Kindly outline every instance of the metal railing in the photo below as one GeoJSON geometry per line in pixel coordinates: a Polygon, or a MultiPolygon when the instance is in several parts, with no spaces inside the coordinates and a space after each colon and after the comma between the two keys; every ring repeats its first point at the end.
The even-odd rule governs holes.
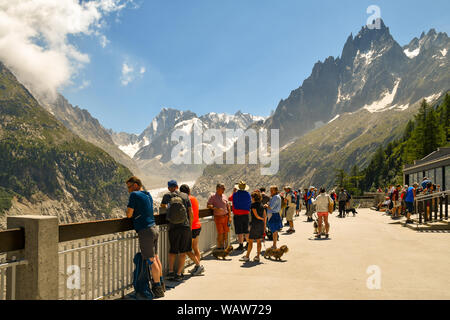
{"type": "Polygon", "coordinates": [[[448,220],[448,199],[450,194],[450,190],[428,194],[418,195],[415,199],[415,213],[419,215],[419,224],[435,221],[439,221],[448,220]]]}
{"type": "MultiPolygon", "coordinates": [[[[132,289],[134,265],[133,260],[136,253],[140,251],[137,236],[134,231],[128,231],[117,234],[75,241],[71,243],[60,242],[59,261],[60,268],[59,275],[59,299],[93,300],[100,299],[107,299],[117,297],[123,297],[132,289]]],[[[216,246],[216,230],[214,220],[210,218],[203,218],[199,244],[200,252],[204,255],[216,246]]],[[[167,274],[169,268],[168,259],[169,247],[168,228],[166,224],[159,225],[158,252],[163,268],[163,273],[167,274]]],[[[193,263],[190,259],[186,259],[185,267],[193,263]]]]}
{"type": "Polygon", "coordinates": [[[20,265],[28,264],[28,261],[23,259],[16,260],[16,257],[12,257],[12,259],[8,261],[6,258],[0,258],[0,300],[15,300],[16,286],[16,267],[20,265]],[[9,298],[6,294],[7,281],[11,281],[10,282],[11,289],[9,298]]]}

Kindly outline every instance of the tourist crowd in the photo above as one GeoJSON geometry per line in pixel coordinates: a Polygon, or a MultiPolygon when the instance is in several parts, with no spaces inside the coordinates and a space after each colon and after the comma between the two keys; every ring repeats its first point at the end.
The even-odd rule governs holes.
{"type": "MultiPolygon", "coordinates": [[[[436,192],[440,192],[441,188],[439,184],[437,185],[432,182],[429,178],[424,177],[421,183],[414,182],[412,186],[404,185],[405,186],[397,185],[391,185],[384,189],[378,188],[377,192],[386,194],[383,200],[379,202],[376,208],[377,211],[385,212],[393,218],[391,219],[400,219],[402,215],[406,217],[406,223],[409,224],[413,223],[411,216],[415,211],[414,203],[417,196],[420,195],[428,195],[436,192]]],[[[438,203],[438,199],[431,199],[426,202],[426,219],[429,220],[432,209],[438,203]]]]}
{"type": "MultiPolygon", "coordinates": [[[[339,217],[344,218],[349,211],[351,195],[342,188],[336,193],[333,189],[328,195],[323,187],[318,191],[313,185],[308,189],[295,189],[286,185],[281,193],[277,186],[270,186],[268,194],[264,186],[249,193],[249,186],[243,181],[239,181],[227,197],[224,183],[217,183],[215,192],[207,200],[207,208],[212,210],[217,233],[217,241],[216,252],[228,252],[235,250],[245,253],[240,260],[244,262],[250,261],[250,255],[256,242],[256,254],[252,260],[259,263],[263,244],[267,238],[272,241],[272,246],[265,249],[265,256],[270,250],[275,257],[287,251],[287,246],[278,247],[279,233],[284,227],[288,227],[286,235],[295,234],[294,217],[299,216],[303,205],[306,210],[307,222],[314,222],[316,238],[329,237],[328,215],[339,207],[339,217]],[[236,249],[232,247],[229,235],[232,225],[238,245],[236,249]]],[[[200,275],[206,271],[200,262],[199,238],[201,234],[201,224],[199,214],[199,202],[191,193],[189,185],[184,184],[179,187],[174,179],[168,182],[168,191],[163,197],[160,205],[168,220],[169,256],[169,271],[165,280],[182,281],[186,255],[196,264],[189,272],[193,275],[200,275]],[[178,260],[175,268],[177,256],[178,260]]],[[[132,219],[134,227],[137,233],[143,261],[147,264],[152,281],[152,293],[154,297],[164,297],[165,286],[161,262],[157,254],[158,234],[155,221],[152,196],[143,187],[141,180],[136,177],[132,177],[126,182],[130,195],[127,211],[127,217],[132,219]]]]}

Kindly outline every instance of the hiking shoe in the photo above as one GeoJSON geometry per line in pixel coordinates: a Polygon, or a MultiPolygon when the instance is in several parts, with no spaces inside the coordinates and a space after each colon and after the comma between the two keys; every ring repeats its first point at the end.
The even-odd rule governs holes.
{"type": "Polygon", "coordinates": [[[183,274],[178,275],[177,273],[173,279],[174,281],[181,282],[184,280],[183,274]]]}
{"type": "Polygon", "coordinates": [[[197,267],[195,272],[194,272],[191,274],[195,276],[199,275],[204,272],[205,268],[201,265],[197,266],[195,267],[197,267]]]}
{"type": "Polygon", "coordinates": [[[172,278],[173,280],[176,275],[175,272],[171,271],[173,272],[169,272],[166,277],[166,279],[171,280],[172,278]]]}
{"type": "Polygon", "coordinates": [[[154,298],[161,298],[165,296],[164,293],[164,291],[161,285],[157,285],[152,288],[152,293],[153,291],[154,298]]]}
{"type": "Polygon", "coordinates": [[[239,261],[248,262],[250,260],[249,257],[245,256],[241,258],[240,257],[239,261]]]}
{"type": "Polygon", "coordinates": [[[199,270],[197,269],[201,266],[197,265],[199,266],[196,265],[196,266],[188,272],[191,274],[194,274],[199,270]]]}

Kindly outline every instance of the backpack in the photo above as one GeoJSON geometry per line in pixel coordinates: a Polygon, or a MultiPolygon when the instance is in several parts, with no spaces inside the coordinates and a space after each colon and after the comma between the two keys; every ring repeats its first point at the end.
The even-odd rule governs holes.
{"type": "Polygon", "coordinates": [[[139,294],[150,300],[154,299],[153,298],[153,294],[151,288],[150,274],[147,262],[143,260],[141,252],[137,252],[133,260],[134,264],[135,264],[135,268],[133,272],[133,285],[136,294],[139,294]]]}
{"type": "Polygon", "coordinates": [[[179,193],[171,193],[170,196],[171,196],[167,213],[166,218],[171,224],[181,224],[185,222],[187,217],[187,211],[182,198],[179,193]]]}

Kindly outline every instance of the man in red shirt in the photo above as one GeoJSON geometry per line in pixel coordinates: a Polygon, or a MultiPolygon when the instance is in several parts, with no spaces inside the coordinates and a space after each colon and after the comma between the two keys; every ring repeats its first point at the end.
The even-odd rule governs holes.
{"type": "Polygon", "coordinates": [[[184,184],[180,187],[180,192],[184,192],[184,193],[188,194],[189,198],[191,202],[193,213],[193,220],[191,230],[192,228],[192,248],[194,252],[187,252],[188,257],[195,263],[195,267],[189,271],[192,275],[199,275],[205,271],[204,266],[200,265],[200,261],[201,257],[198,245],[200,232],[201,232],[201,225],[199,217],[199,205],[198,201],[195,197],[190,194],[190,189],[188,185],[184,184]]]}
{"type": "Polygon", "coordinates": [[[228,246],[226,235],[229,231],[229,227],[231,223],[231,212],[229,202],[224,194],[225,188],[224,184],[220,183],[216,185],[216,194],[211,195],[207,203],[207,207],[210,209],[213,209],[214,214],[214,218],[218,235],[217,240],[217,249],[224,249],[228,246]]]}

